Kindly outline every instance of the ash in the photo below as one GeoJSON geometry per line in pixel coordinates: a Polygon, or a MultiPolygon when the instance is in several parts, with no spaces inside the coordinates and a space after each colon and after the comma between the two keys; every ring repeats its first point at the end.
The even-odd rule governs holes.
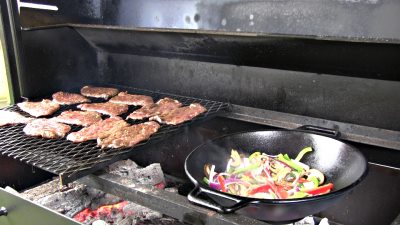
{"type": "MultiPolygon", "coordinates": [[[[25,191],[21,193],[23,197],[30,199],[34,202],[63,214],[69,217],[73,218],[80,212],[86,209],[96,210],[101,206],[114,204],[124,201],[121,198],[87,186],[76,182],[70,183],[60,188],[59,183],[59,179],[55,179],[49,182],[25,191]]],[[[123,208],[117,211],[113,209],[108,215],[102,215],[98,218],[90,218],[84,221],[79,221],[85,224],[101,225],[112,224],[124,225],[139,224],[157,224],[162,225],[183,224],[172,218],[165,216],[158,212],[134,203],[129,202],[123,208]]],[[[140,168],[136,163],[128,159],[114,163],[108,167],[107,172],[119,175],[120,176],[129,178],[138,183],[162,187],[166,186],[163,172],[161,168],[160,164],[152,164],[144,168],[140,168]]]]}

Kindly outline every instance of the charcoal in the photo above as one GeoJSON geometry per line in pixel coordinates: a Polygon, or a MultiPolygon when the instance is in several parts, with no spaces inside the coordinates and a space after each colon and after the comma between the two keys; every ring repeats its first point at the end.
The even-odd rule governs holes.
{"type": "Polygon", "coordinates": [[[145,207],[134,203],[130,203],[124,207],[123,210],[124,214],[130,217],[130,218],[142,220],[148,220],[157,219],[162,217],[162,214],[160,213],[145,207]]]}

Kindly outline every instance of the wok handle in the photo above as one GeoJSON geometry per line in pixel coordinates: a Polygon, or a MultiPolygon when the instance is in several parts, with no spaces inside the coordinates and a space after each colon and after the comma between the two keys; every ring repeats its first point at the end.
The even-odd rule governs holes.
{"type": "Polygon", "coordinates": [[[309,132],[326,136],[329,136],[335,138],[339,138],[340,136],[340,132],[337,130],[322,127],[310,125],[303,125],[305,126],[298,127],[297,130],[309,131],[309,132]]]}
{"type": "Polygon", "coordinates": [[[235,211],[248,205],[251,201],[245,200],[236,199],[236,198],[222,194],[221,193],[209,190],[200,188],[197,185],[188,195],[188,200],[193,203],[203,206],[207,208],[215,210],[220,213],[231,213],[235,211]],[[217,196],[237,202],[234,205],[226,207],[218,204],[214,201],[212,199],[208,200],[202,199],[198,197],[201,193],[205,193],[210,194],[217,196]]]}

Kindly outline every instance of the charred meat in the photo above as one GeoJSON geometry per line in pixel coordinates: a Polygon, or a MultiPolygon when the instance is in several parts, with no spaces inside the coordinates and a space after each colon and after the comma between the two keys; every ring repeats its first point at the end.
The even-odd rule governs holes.
{"type": "Polygon", "coordinates": [[[83,126],[88,126],[102,120],[101,115],[101,114],[97,112],[85,111],[75,111],[69,110],[71,111],[67,111],[60,113],[62,114],[58,116],[51,119],[61,123],[78,125],[83,126]]]}
{"type": "Polygon", "coordinates": [[[25,102],[19,103],[17,104],[20,109],[26,112],[35,117],[45,116],[50,115],[57,111],[60,107],[60,105],[59,104],[48,99],[44,99],[40,102],[25,102]]]}
{"type": "Polygon", "coordinates": [[[100,87],[84,86],[81,90],[81,94],[87,97],[90,97],[107,99],[118,94],[119,90],[115,88],[100,87]]]}
{"type": "Polygon", "coordinates": [[[16,112],[15,112],[0,110],[0,127],[2,126],[15,124],[26,123],[27,123],[33,119],[34,118],[28,118],[23,116],[16,112]]]}
{"type": "Polygon", "coordinates": [[[64,92],[58,91],[60,92],[57,92],[52,95],[53,101],[59,104],[64,105],[70,105],[74,104],[90,102],[91,101],[87,98],[79,94],[74,93],[64,92]]]}
{"type": "Polygon", "coordinates": [[[69,132],[71,128],[69,125],[64,125],[66,124],[59,123],[50,119],[46,119],[42,118],[43,119],[35,119],[30,122],[25,126],[23,130],[26,135],[31,136],[37,136],[45,138],[51,138],[53,139],[58,138],[62,138],[69,132]]]}
{"type": "Polygon", "coordinates": [[[164,114],[174,109],[178,108],[183,105],[177,100],[176,100],[169,98],[163,98],[153,104],[144,106],[130,114],[127,118],[137,120],[139,120],[147,118],[158,115],[164,114]]]}
{"type": "Polygon", "coordinates": [[[207,109],[200,104],[198,103],[193,103],[188,106],[182,107],[175,109],[163,114],[154,116],[149,119],[151,120],[155,120],[161,123],[167,124],[170,125],[176,125],[192,119],[202,113],[206,111],[207,109]]]}
{"type": "Polygon", "coordinates": [[[97,141],[98,145],[102,148],[107,148],[105,147],[111,148],[130,147],[134,146],[140,142],[146,140],[160,128],[160,125],[155,122],[152,121],[139,124],[121,128],[121,129],[104,138],[98,138],[97,141]]]}
{"type": "Polygon", "coordinates": [[[129,126],[129,124],[119,117],[112,117],[95,123],[76,132],[71,133],[67,136],[67,140],[74,142],[82,142],[90,140],[94,140],[98,138],[104,138],[116,132],[122,128],[128,126],[129,126]]]}
{"type": "Polygon", "coordinates": [[[141,95],[129,94],[126,92],[121,92],[117,95],[110,99],[110,102],[116,103],[123,104],[138,106],[144,106],[148,105],[153,104],[153,100],[152,97],[144,95],[141,95]]]}
{"type": "Polygon", "coordinates": [[[87,103],[78,105],[77,107],[82,110],[89,111],[93,111],[112,116],[116,116],[124,113],[128,111],[128,105],[123,104],[119,104],[110,102],[106,102],[104,103],[87,103]]]}

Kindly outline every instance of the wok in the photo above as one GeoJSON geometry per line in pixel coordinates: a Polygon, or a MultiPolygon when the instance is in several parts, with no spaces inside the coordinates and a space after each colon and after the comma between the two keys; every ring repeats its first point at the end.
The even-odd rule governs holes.
{"type": "Polygon", "coordinates": [[[236,212],[257,219],[275,223],[286,223],[295,221],[319,212],[333,205],[360,182],[367,175],[367,161],[361,152],[355,148],[334,138],[338,136],[338,133],[322,128],[311,127],[312,130],[329,131],[323,135],[330,135],[331,137],[299,130],[277,131],[272,130],[237,133],[218,138],[200,145],[189,154],[185,161],[185,173],[196,186],[188,195],[189,201],[223,213],[236,212]],[[248,154],[258,151],[273,155],[286,152],[291,158],[295,158],[300,150],[309,146],[313,147],[313,152],[306,154],[301,161],[324,173],[327,181],[334,183],[334,189],[330,193],[318,196],[296,199],[260,199],[244,197],[221,192],[210,188],[202,182],[204,176],[203,167],[207,163],[216,165],[215,171],[224,171],[232,149],[236,149],[241,153],[248,154]]]}

